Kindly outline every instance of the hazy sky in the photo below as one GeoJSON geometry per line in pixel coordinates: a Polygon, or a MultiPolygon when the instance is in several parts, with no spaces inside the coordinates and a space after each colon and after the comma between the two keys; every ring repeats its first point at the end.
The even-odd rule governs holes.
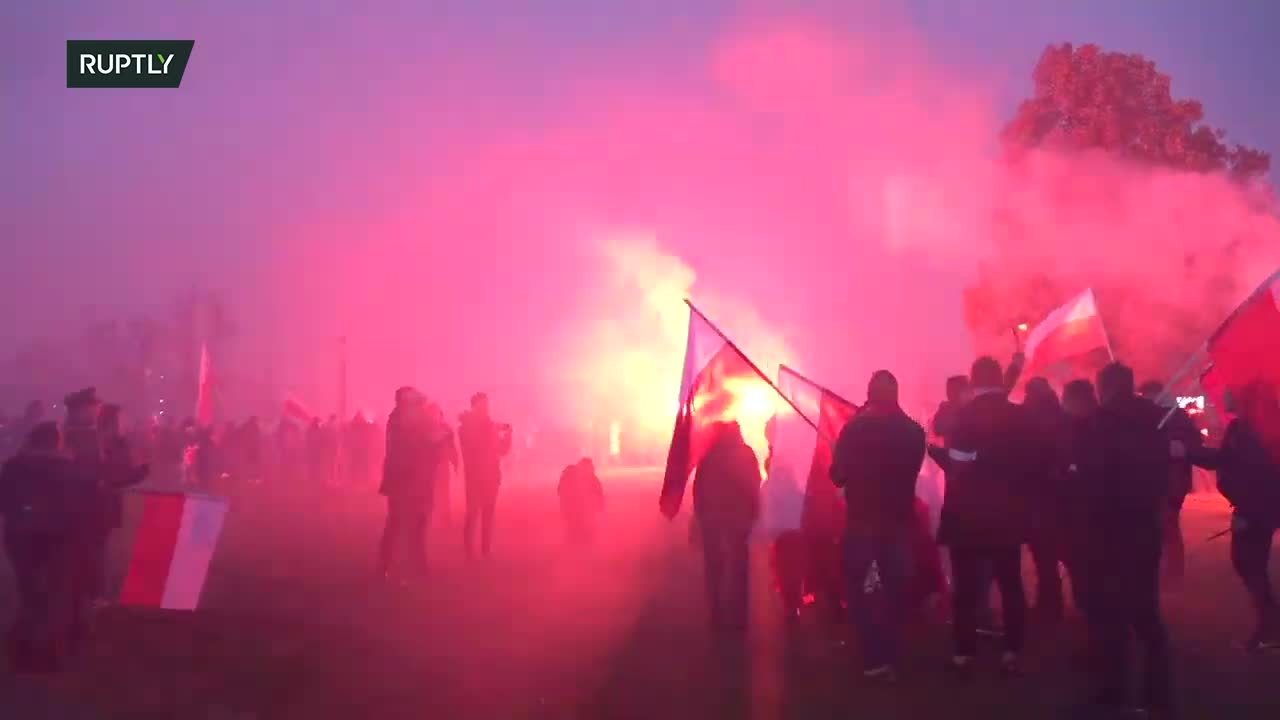
{"type": "MultiPolygon", "coordinates": [[[[750,119],[723,124],[725,93],[716,85],[717,47],[744,25],[795,17],[858,41],[860,67],[900,72],[907,59],[931,78],[919,92],[955,84],[982,106],[988,138],[1030,88],[1030,70],[1046,43],[1069,41],[1146,54],[1174,78],[1174,94],[1199,98],[1232,139],[1274,152],[1280,150],[1280,100],[1273,68],[1280,67],[1280,6],[1268,1],[1080,0],[1072,2],[925,0],[841,9],[854,3],[685,1],[381,2],[362,4],[316,0],[69,1],[7,2],[1,10],[0,207],[6,246],[0,295],[6,341],[77,324],[86,305],[107,315],[155,308],[186,286],[218,288],[234,299],[242,328],[234,363],[272,368],[324,404],[333,336],[352,336],[354,404],[380,399],[406,379],[434,386],[453,404],[478,385],[511,392],[542,382],[549,358],[580,322],[601,320],[583,289],[600,283],[599,258],[575,234],[600,225],[654,230],[662,248],[697,270],[699,285],[746,302],[811,366],[835,374],[842,364],[818,357],[826,347],[859,347],[885,332],[883,309],[825,302],[834,282],[883,291],[887,276],[902,286],[910,262],[867,240],[826,267],[831,192],[823,147],[783,142],[750,119]],[[193,55],[179,90],[70,90],[65,87],[65,39],[195,39],[193,55]],[[801,283],[808,266],[819,289],[801,283]]],[[[956,304],[964,273],[934,269],[915,277],[950,308],[924,303],[895,319],[909,324],[945,317],[934,373],[965,352],[956,304]]],[[[767,51],[728,71],[739,81],[772,71],[767,51]]],[[[838,148],[851,164],[883,139],[869,133],[838,148]]],[[[835,383],[859,388],[862,365],[835,383]]]]}

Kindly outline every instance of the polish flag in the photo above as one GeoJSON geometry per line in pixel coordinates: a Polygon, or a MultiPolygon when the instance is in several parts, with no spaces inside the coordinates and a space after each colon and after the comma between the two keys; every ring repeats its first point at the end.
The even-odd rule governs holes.
{"type": "Polygon", "coordinates": [[[1245,414],[1262,436],[1275,457],[1280,458],[1280,408],[1274,407],[1274,396],[1264,404],[1252,401],[1266,399],[1265,394],[1241,392],[1250,386],[1269,388],[1272,394],[1280,387],[1280,355],[1274,350],[1280,342],[1280,271],[1269,278],[1225,320],[1207,343],[1208,353],[1212,360],[1212,367],[1206,374],[1216,384],[1231,393],[1237,412],[1245,414]]]}
{"type": "Polygon", "coordinates": [[[206,427],[212,424],[213,420],[212,385],[213,380],[211,372],[211,367],[207,344],[202,344],[201,351],[199,371],[198,392],[195,413],[195,419],[200,426],[206,427]]]}
{"type": "Polygon", "coordinates": [[[843,426],[858,411],[855,405],[785,365],[779,369],[777,388],[790,403],[781,407],[774,419],[770,441],[770,459],[763,500],[760,530],[770,535],[801,528],[834,537],[842,532],[844,517],[843,504],[829,475],[833,445],[843,426]]]}
{"type": "Polygon", "coordinates": [[[659,508],[669,518],[674,518],[682,503],[689,477],[703,457],[714,438],[715,423],[737,420],[749,438],[755,423],[763,427],[780,401],[776,390],[756,366],[711,322],[689,302],[690,318],[678,410],[667,460],[659,508]]]}
{"type": "Polygon", "coordinates": [[[119,599],[120,604],[178,610],[194,610],[198,605],[210,561],[217,544],[227,508],[226,500],[195,494],[140,492],[143,502],[143,512],[137,528],[127,573],[119,599]]]}
{"type": "Polygon", "coordinates": [[[1073,368],[1090,356],[1102,351],[1113,359],[1108,338],[1091,289],[1087,289],[1053,311],[1027,334],[1024,351],[1027,361],[1026,370],[1022,373],[1023,378],[1045,373],[1066,374],[1061,371],[1073,368]]]}

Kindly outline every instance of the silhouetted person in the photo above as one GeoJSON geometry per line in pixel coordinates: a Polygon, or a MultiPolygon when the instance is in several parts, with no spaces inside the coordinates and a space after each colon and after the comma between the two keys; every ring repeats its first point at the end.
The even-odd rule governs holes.
{"type": "Polygon", "coordinates": [[[6,456],[19,450],[26,441],[32,429],[44,420],[45,408],[44,403],[37,401],[31,401],[25,408],[22,416],[14,420],[12,424],[4,429],[3,437],[0,441],[0,452],[6,456]]]}
{"type": "Polygon", "coordinates": [[[383,478],[379,492],[387,498],[388,513],[380,545],[378,568],[379,578],[386,580],[393,579],[399,552],[405,547],[411,572],[421,576],[426,570],[425,541],[433,501],[436,467],[442,456],[439,444],[444,436],[444,427],[428,417],[425,398],[413,388],[403,387],[396,392],[396,404],[387,423],[387,453],[384,461],[383,478]]]}
{"type": "Polygon", "coordinates": [[[95,605],[108,605],[107,552],[112,533],[122,525],[124,513],[122,490],[142,482],[146,478],[147,467],[135,463],[128,443],[121,430],[120,406],[108,403],[102,407],[98,417],[101,448],[101,463],[96,474],[99,496],[99,513],[89,539],[87,576],[88,590],[95,605]]]}
{"type": "Polygon", "coordinates": [[[325,433],[319,417],[313,419],[307,430],[305,439],[307,470],[307,485],[312,489],[320,488],[326,482],[325,459],[325,433]]]}
{"type": "Polygon", "coordinates": [[[487,557],[491,549],[496,502],[501,483],[501,461],[511,450],[511,429],[509,425],[495,423],[490,416],[488,397],[481,392],[471,397],[471,409],[461,414],[458,436],[463,462],[466,503],[466,516],[464,526],[464,546],[468,556],[473,555],[476,531],[480,533],[480,552],[487,557]]]}
{"type": "Polygon", "coordinates": [[[748,621],[749,538],[760,511],[760,469],[757,456],[743,438],[738,422],[717,423],[714,439],[695,471],[692,493],[696,526],[703,552],[705,576],[711,620],[715,628],[744,631],[748,621]]]}
{"type": "Polygon", "coordinates": [[[1065,472],[1062,501],[1059,510],[1065,563],[1070,574],[1074,605],[1083,613],[1087,613],[1088,594],[1085,589],[1088,578],[1087,563],[1091,530],[1090,523],[1091,488],[1097,487],[1100,481],[1095,477],[1101,468],[1089,457],[1093,444],[1093,435],[1099,406],[1093,383],[1083,378],[1068,382],[1063,391],[1062,403],[1066,420],[1060,440],[1060,462],[1065,472]]]}
{"type": "Polygon", "coordinates": [[[240,429],[241,449],[244,479],[252,484],[260,484],[263,480],[264,471],[263,432],[257,416],[249,417],[240,429]]]}
{"type": "Polygon", "coordinates": [[[977,652],[977,623],[984,587],[982,583],[983,563],[988,563],[1001,593],[1005,648],[1001,668],[1008,673],[1017,672],[1024,643],[1026,601],[1021,572],[1021,547],[1028,535],[1024,483],[1035,459],[1024,410],[1009,401],[1005,376],[996,360],[983,356],[973,363],[970,377],[975,397],[958,411],[948,438],[951,446],[943,453],[933,453],[947,471],[947,488],[939,526],[938,542],[950,548],[953,576],[954,655],[951,667],[963,673],[970,671],[977,652]]]}
{"type": "Polygon", "coordinates": [[[1098,372],[1097,386],[1100,404],[1082,454],[1082,461],[1096,466],[1084,475],[1089,501],[1088,553],[1086,563],[1090,640],[1097,691],[1093,705],[1114,709],[1126,704],[1129,635],[1134,634],[1142,647],[1145,664],[1141,703],[1148,710],[1167,711],[1171,700],[1169,646],[1159,607],[1159,573],[1163,524],[1166,513],[1171,459],[1169,439],[1158,427],[1164,413],[1150,401],[1136,395],[1132,369],[1113,362],[1098,372]]]}
{"type": "Polygon", "coordinates": [[[437,464],[437,476],[435,482],[435,514],[445,526],[452,526],[452,486],[454,477],[459,475],[460,462],[455,434],[452,428],[447,425],[443,411],[438,404],[431,403],[428,409],[431,416],[445,430],[445,435],[441,442],[443,461],[437,464]]]}
{"type": "Polygon", "coordinates": [[[830,475],[835,486],[844,488],[847,512],[845,536],[846,556],[845,570],[850,616],[860,641],[865,675],[870,678],[891,677],[898,657],[901,628],[910,604],[910,582],[914,566],[915,487],[926,452],[926,434],[922,427],[906,415],[899,405],[897,380],[889,371],[881,370],[872,375],[868,386],[866,406],[844,427],[835,446],[830,475]]]}
{"type": "Polygon", "coordinates": [[[1067,470],[1061,461],[1060,440],[1064,432],[1066,420],[1056,393],[1045,378],[1033,377],[1026,382],[1023,406],[1030,430],[1029,438],[1036,444],[1038,459],[1030,469],[1026,480],[1027,488],[1030,538],[1028,544],[1034,564],[1037,581],[1035,616],[1050,622],[1059,622],[1065,618],[1065,607],[1062,582],[1059,566],[1064,561],[1065,545],[1061,511],[1067,470]]]}
{"type": "Polygon", "coordinates": [[[34,427],[20,451],[0,469],[0,515],[3,519],[5,549],[14,572],[19,607],[8,639],[12,666],[16,672],[49,671],[58,669],[63,653],[71,649],[70,634],[77,608],[76,582],[82,527],[95,514],[97,498],[92,476],[79,469],[61,450],[61,436],[56,423],[43,421],[34,427]]]}
{"type": "Polygon", "coordinates": [[[557,489],[561,513],[568,543],[575,545],[588,545],[594,542],[596,531],[597,519],[604,507],[605,498],[602,485],[596,474],[593,462],[590,458],[583,458],[577,462],[568,466],[562,471],[557,489]]]}
{"type": "MultiPolygon", "coordinates": [[[[1180,522],[1181,512],[1187,496],[1191,492],[1193,469],[1190,461],[1183,459],[1177,459],[1171,463],[1168,499],[1163,538],[1164,579],[1170,583],[1179,584],[1185,575],[1185,544],[1180,522]]],[[[1175,440],[1193,452],[1203,446],[1203,439],[1198,428],[1184,409],[1176,407],[1165,423],[1165,430],[1171,440],[1175,440]]],[[[1153,402],[1163,394],[1163,385],[1155,380],[1143,384],[1139,390],[1141,396],[1153,402]]],[[[1169,408],[1175,408],[1176,399],[1169,398],[1169,408]]]]}
{"type": "Polygon", "coordinates": [[[1280,466],[1269,452],[1260,426],[1276,422],[1277,400],[1274,388],[1261,383],[1253,383],[1228,396],[1228,410],[1234,415],[1227,428],[1220,448],[1191,447],[1181,448],[1197,465],[1217,472],[1219,490],[1234,508],[1231,526],[1231,555],[1233,566],[1243,583],[1254,606],[1256,625],[1247,647],[1255,651],[1280,649],[1280,613],[1268,571],[1274,535],[1280,526],[1280,466]]]}

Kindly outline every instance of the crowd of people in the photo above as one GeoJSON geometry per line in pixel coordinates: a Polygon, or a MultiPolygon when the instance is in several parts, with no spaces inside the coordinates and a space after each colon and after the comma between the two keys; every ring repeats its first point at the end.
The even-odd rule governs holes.
{"type": "MultiPolygon", "coordinates": [[[[1112,362],[1092,380],[1074,379],[1058,394],[1043,377],[1021,383],[1023,402],[1010,401],[1024,361],[1019,354],[1006,370],[992,357],[977,358],[968,374],[947,379],[945,399],[927,430],[901,410],[895,375],[878,370],[868,382],[866,401],[840,431],[831,450],[829,478],[808,479],[800,530],[775,536],[774,569],[787,622],[794,625],[803,605],[816,602],[829,622],[849,621],[868,680],[895,680],[903,628],[929,601],[951,621],[953,650],[946,666],[962,679],[975,675],[982,633],[1001,638],[1000,673],[1018,676],[1030,626],[1063,621],[1069,601],[1085,619],[1093,705],[1117,708],[1129,702],[1127,646],[1136,637],[1144,659],[1139,704],[1155,712],[1170,708],[1172,684],[1168,639],[1160,612],[1160,587],[1183,582],[1184,554],[1179,518],[1195,466],[1216,471],[1221,492],[1232,505],[1231,559],[1256,610],[1256,629],[1248,644],[1255,651],[1280,649],[1280,618],[1267,570],[1272,539],[1280,522],[1280,464],[1271,452],[1280,408],[1273,388],[1255,383],[1228,396],[1232,418],[1219,447],[1209,447],[1184,411],[1156,404],[1164,395],[1158,382],[1137,386],[1130,368],[1112,362]],[[917,487],[927,457],[945,474],[945,491],[936,525],[917,487]],[[1022,569],[1024,546],[1034,566],[1036,606],[1029,608],[1022,569]],[[1000,595],[1000,622],[991,617],[990,586],[1000,595]],[[947,573],[936,546],[946,547],[947,573]]],[[[454,426],[422,392],[403,386],[384,429],[359,415],[349,423],[281,420],[270,441],[256,418],[217,429],[162,420],[137,423],[126,432],[120,406],[101,403],[92,387],[66,397],[63,423],[47,421],[36,404],[6,430],[8,460],[0,473],[5,548],[17,579],[20,609],[9,636],[13,664],[19,670],[50,671],[85,643],[94,605],[107,602],[104,551],[123,514],[122,491],[149,479],[208,490],[229,479],[253,485],[268,477],[291,486],[377,485],[388,506],[375,564],[377,580],[393,585],[415,582],[427,571],[427,528],[449,508],[451,477],[460,476],[466,500],[461,542],[468,557],[491,555],[503,460],[512,449],[512,427],[491,418],[487,395],[476,393],[454,426]]],[[[720,632],[746,629],[749,546],[762,512],[761,465],[736,422],[718,423],[714,438],[694,471],[692,540],[702,548],[712,625],[720,632]]],[[[605,495],[590,458],[564,467],[557,489],[567,543],[592,543],[605,495]]]]}
{"type": "MultiPolygon", "coordinates": [[[[963,680],[977,673],[981,633],[1001,638],[1000,673],[1020,675],[1029,626],[1059,623],[1066,613],[1063,573],[1070,579],[1072,604],[1087,623],[1086,656],[1091,678],[1087,707],[1102,711],[1133,707],[1128,648],[1133,637],[1142,648],[1143,670],[1135,705],[1159,715],[1172,707],[1169,641],[1160,610],[1160,587],[1182,583],[1184,555],[1179,513],[1191,486],[1192,465],[1217,470],[1220,490],[1234,508],[1230,555],[1256,610],[1256,628],[1247,645],[1251,651],[1280,650],[1280,616],[1267,573],[1270,546],[1280,520],[1280,464],[1266,441],[1278,406],[1274,390],[1260,383],[1241,388],[1228,400],[1233,418],[1219,448],[1208,448],[1192,421],[1177,405],[1159,406],[1163,388],[1156,382],[1136,387],[1132,369],[1115,362],[1098,371],[1095,381],[1076,379],[1064,385],[1061,398],[1043,377],[1026,380],[1021,404],[1009,400],[1023,367],[1019,354],[1006,370],[992,357],[977,358],[968,375],[950,378],[930,433],[900,408],[897,378],[883,369],[871,376],[865,403],[839,433],[830,462],[830,484],[843,489],[843,497],[811,479],[806,495],[802,532],[778,535],[774,567],[789,620],[795,615],[802,594],[830,611],[829,619],[848,618],[869,681],[894,682],[904,626],[929,596],[947,599],[954,649],[945,666],[963,680]],[[927,456],[945,472],[945,493],[935,533],[916,489],[927,456]],[[1034,565],[1036,605],[1030,610],[1022,569],[1024,546],[1034,565]],[[934,539],[950,560],[950,581],[943,580],[932,545],[934,539]],[[1001,623],[990,619],[990,587],[999,589],[1001,623]],[[820,522],[834,507],[843,513],[843,523],[820,522]]],[[[703,548],[711,622],[719,632],[746,628],[748,543],[761,512],[761,469],[737,422],[725,422],[695,471],[693,493],[696,536],[703,548]]]]}

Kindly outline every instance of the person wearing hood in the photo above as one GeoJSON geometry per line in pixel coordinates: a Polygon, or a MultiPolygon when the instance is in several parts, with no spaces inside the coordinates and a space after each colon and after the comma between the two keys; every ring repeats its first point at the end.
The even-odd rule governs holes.
{"type": "Polygon", "coordinates": [[[1228,410],[1234,416],[1228,425],[1220,448],[1214,449],[1201,446],[1174,447],[1176,455],[1189,457],[1197,466],[1217,472],[1219,492],[1233,505],[1230,552],[1233,566],[1244,585],[1254,606],[1256,626],[1248,644],[1250,651],[1280,650],[1280,614],[1268,570],[1274,536],[1280,525],[1280,464],[1269,449],[1268,434],[1280,427],[1280,407],[1274,387],[1260,382],[1254,382],[1226,396],[1228,410]]]}
{"type": "Polygon", "coordinates": [[[1024,644],[1026,600],[1021,571],[1021,547],[1028,538],[1027,504],[1025,482],[1031,469],[1044,460],[1036,455],[1036,446],[1024,408],[1009,402],[1006,376],[994,358],[983,356],[974,361],[970,375],[975,397],[957,412],[949,438],[951,447],[930,452],[947,473],[947,488],[939,525],[938,542],[950,549],[953,574],[954,655],[950,667],[967,677],[977,654],[978,614],[983,589],[982,574],[984,562],[989,566],[1002,597],[1004,652],[1000,666],[1006,674],[1017,673],[1024,644]]]}
{"type": "Polygon", "coordinates": [[[433,501],[437,465],[442,459],[441,443],[445,437],[445,427],[428,416],[426,399],[413,388],[403,387],[396,392],[396,404],[387,423],[387,450],[384,461],[383,476],[379,492],[387,498],[388,512],[379,548],[378,575],[382,581],[397,580],[396,572],[401,548],[405,548],[410,571],[420,576],[426,569],[426,534],[433,501]]]}
{"type": "Polygon", "coordinates": [[[1035,615],[1050,623],[1061,622],[1066,615],[1060,566],[1064,559],[1064,532],[1061,510],[1064,502],[1064,487],[1066,480],[1066,464],[1062,461],[1060,441],[1066,421],[1059,399],[1048,381],[1042,377],[1032,377],[1025,384],[1023,408],[1030,424],[1031,437],[1036,444],[1037,463],[1030,470],[1027,482],[1030,539],[1028,545],[1037,575],[1035,615]]]}
{"type": "Polygon", "coordinates": [[[596,528],[596,519],[604,507],[605,498],[602,485],[596,474],[593,462],[590,458],[583,458],[576,463],[567,466],[561,474],[557,490],[567,541],[573,545],[588,545],[593,542],[596,528]]]}
{"type": "Polygon", "coordinates": [[[874,679],[891,679],[894,674],[905,610],[909,607],[910,582],[913,572],[913,532],[916,521],[916,483],[925,457],[927,438],[924,429],[904,413],[899,404],[897,379],[888,370],[874,372],[868,384],[867,403],[842,429],[833,452],[831,476],[834,485],[844,489],[846,514],[845,533],[846,562],[845,569],[851,623],[855,626],[861,644],[864,676],[874,679]]]}
{"type": "Polygon", "coordinates": [[[1081,476],[1088,514],[1087,561],[1088,623],[1096,694],[1089,700],[1093,708],[1106,711],[1122,710],[1127,704],[1128,638],[1132,634],[1142,648],[1145,664],[1141,695],[1142,709],[1158,713],[1170,711],[1171,697],[1169,642],[1160,611],[1159,572],[1170,477],[1171,443],[1160,425],[1164,413],[1152,402],[1136,394],[1132,369],[1115,361],[1098,372],[1097,385],[1100,405],[1079,461],[1091,465],[1081,476]]]}
{"type": "Polygon", "coordinates": [[[77,597],[75,593],[79,558],[79,545],[83,526],[92,520],[97,510],[97,493],[92,474],[84,466],[74,463],[61,450],[61,434],[55,422],[41,422],[32,429],[21,450],[0,469],[0,515],[3,519],[5,551],[15,574],[18,608],[9,636],[12,667],[19,672],[57,670],[63,653],[72,649],[77,597]]]}
{"type": "Polygon", "coordinates": [[[473,556],[476,532],[480,534],[480,552],[487,558],[491,549],[497,498],[501,483],[501,461],[511,450],[511,426],[494,422],[490,416],[488,396],[479,392],[472,397],[470,410],[463,413],[460,418],[458,437],[462,457],[466,500],[466,513],[463,531],[465,549],[468,556],[473,556]]]}
{"type": "Polygon", "coordinates": [[[760,489],[762,481],[759,462],[753,449],[745,442],[740,425],[736,421],[716,423],[710,446],[695,470],[692,492],[695,526],[703,553],[705,575],[711,622],[715,628],[745,632],[748,620],[749,539],[760,513],[760,489]]]}

